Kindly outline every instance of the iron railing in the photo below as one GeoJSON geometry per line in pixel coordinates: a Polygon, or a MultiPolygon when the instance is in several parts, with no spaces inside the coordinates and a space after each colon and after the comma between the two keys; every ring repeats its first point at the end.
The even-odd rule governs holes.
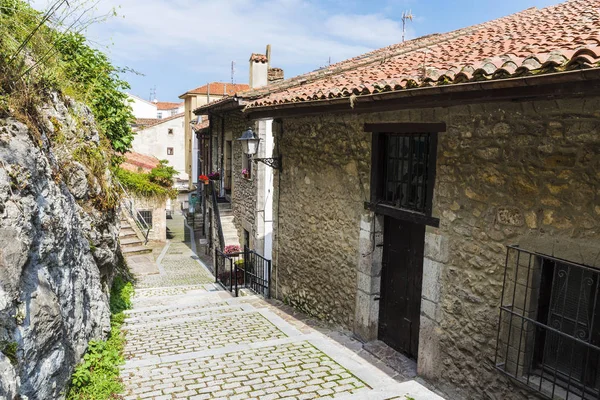
{"type": "Polygon", "coordinates": [[[507,252],[497,338],[495,364],[497,369],[549,399],[579,400],[600,399],[600,315],[599,298],[600,270],[554,257],[522,249],[517,246],[509,246],[507,252]]]}
{"type": "Polygon", "coordinates": [[[219,244],[215,246],[214,245],[215,249],[219,249],[223,250],[225,246],[225,241],[221,221],[219,209],[218,202],[214,181],[209,181],[211,200],[213,211],[213,216],[216,223],[217,229],[217,233],[219,244]]]}
{"type": "Polygon", "coordinates": [[[135,208],[135,204],[133,199],[124,188],[121,183],[117,181],[118,184],[123,193],[123,196],[121,200],[121,205],[122,209],[126,210],[128,214],[135,222],[144,237],[144,244],[148,244],[147,243],[149,239],[149,235],[151,228],[146,222],[143,215],[135,208]]]}
{"type": "Polygon", "coordinates": [[[243,252],[239,252],[227,254],[215,248],[215,272],[216,282],[219,283],[237,297],[241,288],[247,288],[267,298],[270,298],[270,286],[271,260],[268,260],[246,246],[243,252]]]}

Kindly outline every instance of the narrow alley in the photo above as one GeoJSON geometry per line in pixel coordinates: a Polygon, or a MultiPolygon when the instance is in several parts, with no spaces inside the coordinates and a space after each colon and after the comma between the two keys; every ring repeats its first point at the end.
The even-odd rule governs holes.
{"type": "Polygon", "coordinates": [[[324,398],[357,399],[442,399],[415,381],[404,379],[364,352],[360,343],[344,335],[314,329],[281,309],[257,296],[234,297],[214,284],[214,278],[198,259],[184,240],[183,218],[177,214],[168,224],[173,237],[163,249],[157,261],[160,273],[139,277],[133,306],[123,327],[126,338],[125,355],[126,361],[121,374],[126,387],[125,399],[301,399],[324,398]]]}

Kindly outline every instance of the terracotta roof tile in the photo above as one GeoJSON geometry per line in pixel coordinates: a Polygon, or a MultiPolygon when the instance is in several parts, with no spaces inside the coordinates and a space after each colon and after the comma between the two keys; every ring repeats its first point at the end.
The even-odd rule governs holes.
{"type": "Polygon", "coordinates": [[[268,60],[267,56],[263,54],[253,53],[252,54],[249,60],[249,61],[253,62],[266,63],[268,62],[268,60]]]}
{"type": "Polygon", "coordinates": [[[196,131],[208,128],[209,126],[209,119],[207,118],[206,117],[203,121],[193,126],[193,130],[196,131]]]}
{"type": "Polygon", "coordinates": [[[167,117],[168,118],[154,119],[150,122],[140,128],[144,129],[147,128],[151,127],[170,121],[184,116],[184,112],[167,117]]]}
{"type": "Polygon", "coordinates": [[[160,119],[156,118],[137,118],[134,125],[141,127],[153,124],[154,123],[157,121],[160,121],[160,119]]]}
{"type": "Polygon", "coordinates": [[[157,102],[153,104],[156,104],[158,110],[171,110],[176,109],[184,105],[184,103],[183,102],[179,103],[171,102],[157,102]]]}
{"type": "Polygon", "coordinates": [[[142,170],[144,172],[149,172],[159,164],[159,160],[154,156],[133,152],[129,152],[124,155],[125,161],[120,165],[123,169],[135,172],[142,170]]]}
{"type": "Polygon", "coordinates": [[[207,94],[219,96],[228,95],[232,95],[239,91],[243,91],[249,89],[249,86],[246,84],[235,84],[219,82],[213,82],[208,84],[189,91],[179,96],[181,98],[189,94],[207,94]]]}
{"type": "Polygon", "coordinates": [[[384,48],[299,76],[268,86],[237,93],[239,98],[254,99],[247,107],[256,107],[355,96],[423,87],[557,72],[573,69],[600,67],[600,0],[571,0],[558,5],[542,9],[531,8],[519,13],[478,25],[443,34],[434,34],[384,48]]]}

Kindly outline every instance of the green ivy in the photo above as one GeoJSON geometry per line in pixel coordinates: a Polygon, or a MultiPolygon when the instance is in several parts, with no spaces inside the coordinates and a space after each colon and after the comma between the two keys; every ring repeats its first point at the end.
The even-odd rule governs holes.
{"type": "Polygon", "coordinates": [[[169,198],[175,198],[178,192],[172,188],[174,176],[178,173],[173,167],[167,165],[167,160],[161,160],[158,166],[152,169],[149,173],[137,172],[116,168],[114,172],[116,177],[126,189],[134,194],[144,197],[169,198]]]}

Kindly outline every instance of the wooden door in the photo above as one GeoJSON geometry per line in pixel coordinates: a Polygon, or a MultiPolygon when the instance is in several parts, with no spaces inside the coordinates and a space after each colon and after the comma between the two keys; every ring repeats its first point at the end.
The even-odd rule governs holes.
{"type": "Polygon", "coordinates": [[[383,261],[379,318],[379,338],[393,348],[404,353],[413,359],[417,358],[418,352],[423,262],[423,256],[425,233],[425,225],[397,220],[390,217],[385,217],[383,261]]]}

